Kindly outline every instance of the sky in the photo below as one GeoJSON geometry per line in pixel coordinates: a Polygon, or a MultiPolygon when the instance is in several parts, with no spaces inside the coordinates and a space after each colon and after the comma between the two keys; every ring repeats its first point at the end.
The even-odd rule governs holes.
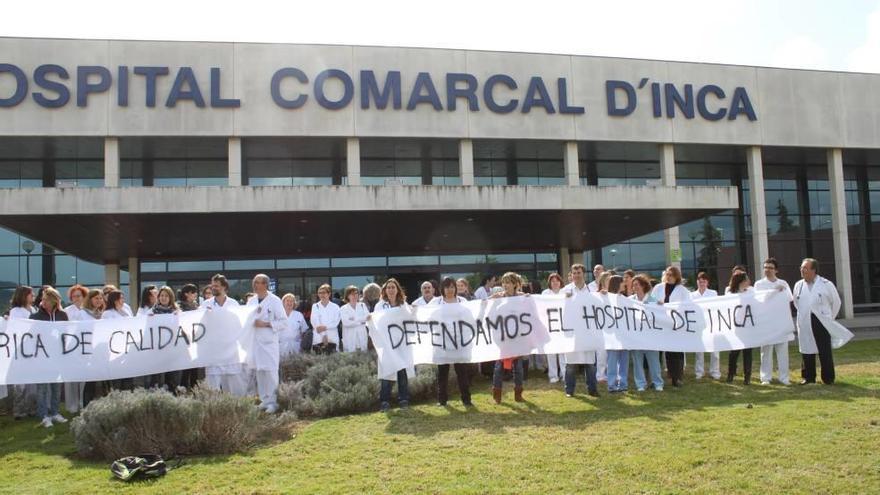
{"type": "Polygon", "coordinates": [[[627,1],[532,1],[446,0],[434,2],[369,0],[354,2],[335,0],[300,2],[296,1],[158,0],[140,2],[85,0],[42,0],[38,2],[6,2],[0,36],[75,38],[342,44],[451,48],[588,55],[880,73],[880,0],[749,0],[720,2],[683,0],[627,1]]]}

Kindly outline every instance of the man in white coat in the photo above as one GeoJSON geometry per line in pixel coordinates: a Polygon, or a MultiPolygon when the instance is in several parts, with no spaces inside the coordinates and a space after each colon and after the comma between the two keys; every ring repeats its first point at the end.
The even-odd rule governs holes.
{"type": "Polygon", "coordinates": [[[802,279],[795,284],[793,293],[797,312],[797,323],[799,347],[803,359],[802,368],[802,385],[816,382],[816,357],[818,353],[821,366],[821,377],[824,384],[831,385],[836,380],[832,355],[832,349],[840,346],[851,338],[852,334],[833,320],[841,308],[841,300],[834,283],[818,275],[818,261],[807,257],[802,263],[800,269],[802,279]]]}
{"type": "MultiPolygon", "coordinates": [[[[597,376],[597,353],[593,351],[578,351],[565,354],[565,375],[564,380],[566,397],[573,397],[575,392],[578,367],[584,365],[584,376],[587,386],[589,396],[598,397],[597,376]]],[[[561,292],[573,297],[585,292],[589,294],[590,290],[585,280],[585,266],[581,264],[575,264],[570,267],[572,282],[564,287],[561,292]]]]}
{"type": "MultiPolygon", "coordinates": [[[[760,372],[760,378],[762,385],[769,385],[772,379],[773,365],[773,355],[775,351],[778,368],[778,380],[785,385],[790,385],[789,369],[788,340],[778,343],[762,346],[760,352],[761,359],[760,372]]],[[[764,277],[754,283],[755,290],[776,290],[784,293],[788,301],[792,301],[793,297],[789,283],[776,277],[778,265],[776,259],[771,257],[765,260],[763,264],[764,277]]]]}
{"type": "MultiPolygon", "coordinates": [[[[247,374],[244,365],[238,362],[222,365],[206,366],[205,371],[205,380],[208,387],[215,390],[221,390],[238,397],[244,397],[247,392],[247,374]]],[[[210,286],[213,296],[200,304],[201,308],[209,311],[220,310],[227,310],[241,306],[236,300],[227,296],[229,284],[225,276],[221,274],[217,274],[212,277],[210,286]]]]}
{"type": "MultiPolygon", "coordinates": [[[[704,298],[718,297],[717,291],[708,288],[710,280],[708,274],[704,272],[700,272],[697,276],[697,290],[691,292],[691,299],[694,300],[704,298]]],[[[720,365],[720,352],[710,352],[710,366],[709,375],[714,379],[718,380],[721,378],[720,365]]],[[[704,376],[705,370],[705,360],[703,352],[695,352],[695,378],[700,379],[704,376]]]]}
{"type": "Polygon", "coordinates": [[[286,328],[288,319],[281,300],[275,295],[269,292],[269,277],[264,274],[259,274],[254,277],[252,285],[254,294],[247,302],[247,307],[255,309],[252,326],[253,330],[253,350],[248,359],[249,366],[255,370],[258,395],[261,401],[260,408],[271,414],[277,412],[277,390],[279,382],[280,349],[279,340],[279,333],[286,328]]]}

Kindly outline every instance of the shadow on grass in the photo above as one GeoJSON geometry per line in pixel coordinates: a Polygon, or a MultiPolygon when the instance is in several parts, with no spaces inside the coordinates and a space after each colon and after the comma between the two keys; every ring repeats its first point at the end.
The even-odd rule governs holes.
{"type": "Polygon", "coordinates": [[[579,388],[573,398],[565,397],[561,388],[547,383],[545,378],[534,377],[525,384],[525,403],[514,402],[512,393],[507,390],[502,403],[497,405],[492,401],[490,384],[478,378],[474,385],[473,396],[476,407],[469,409],[447,406],[440,415],[425,406],[390,413],[386,433],[430,437],[443,432],[464,429],[478,429],[490,433],[502,433],[509,429],[547,426],[581,429],[603,423],[634,418],[643,418],[661,422],[670,421],[680,413],[728,407],[737,408],[772,408],[787,400],[849,402],[867,398],[880,399],[880,390],[840,381],[831,386],[816,384],[806,385],[743,385],[741,376],[732,384],[711,380],[688,380],[682,388],[667,387],[663,392],[647,391],[610,394],[600,389],[601,397],[587,397],[583,388],[579,388]]]}

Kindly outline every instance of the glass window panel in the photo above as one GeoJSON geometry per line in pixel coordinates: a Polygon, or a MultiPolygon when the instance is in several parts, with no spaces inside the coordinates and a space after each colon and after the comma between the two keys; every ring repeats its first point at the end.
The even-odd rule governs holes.
{"type": "Polygon", "coordinates": [[[189,261],[187,262],[168,262],[168,271],[213,271],[218,272],[223,270],[223,261],[189,261]]]}
{"type": "MultiPolygon", "coordinates": [[[[0,289],[11,287],[13,289],[22,282],[23,275],[19,274],[19,256],[0,256],[0,289]]],[[[7,302],[10,298],[6,298],[0,297],[0,304],[7,302]]]]}
{"type": "Polygon", "coordinates": [[[141,272],[162,272],[166,271],[166,262],[140,262],[140,268],[141,272]]]}
{"type": "Polygon", "coordinates": [[[388,258],[388,266],[405,266],[428,265],[439,265],[439,260],[438,256],[393,256],[388,258]]]}
{"type": "Polygon", "coordinates": [[[330,258],[302,258],[300,259],[277,259],[277,269],[291,269],[314,268],[330,268],[330,258]]]}
{"type": "Polygon", "coordinates": [[[556,263],[558,258],[556,253],[540,253],[536,255],[536,261],[539,263],[556,263]]]}
{"type": "MultiPolygon", "coordinates": [[[[332,258],[331,263],[334,268],[357,267],[380,267],[384,268],[386,265],[386,257],[356,257],[354,258],[332,258]]],[[[281,260],[279,260],[279,268],[280,264],[281,260]]]]}
{"type": "Polygon", "coordinates": [[[271,269],[275,268],[274,260],[268,259],[260,259],[258,260],[228,260],[223,263],[225,263],[224,270],[252,270],[271,269]]]}

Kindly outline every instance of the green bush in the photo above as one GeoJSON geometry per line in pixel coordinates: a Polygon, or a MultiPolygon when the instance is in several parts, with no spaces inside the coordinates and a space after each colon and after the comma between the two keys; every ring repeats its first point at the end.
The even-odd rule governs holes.
{"type": "MultiPolygon", "coordinates": [[[[378,404],[379,385],[376,353],[362,352],[338,353],[327,356],[300,354],[290,356],[282,362],[282,376],[285,381],[280,385],[278,395],[279,404],[283,409],[296,412],[300,416],[324,417],[377,410],[378,404]]],[[[417,366],[417,376],[409,381],[411,401],[419,401],[436,397],[436,366],[417,366]]]]}
{"type": "Polygon", "coordinates": [[[113,391],[109,395],[91,402],[73,422],[71,427],[78,452],[86,457],[108,460],[143,453],[155,453],[168,457],[176,455],[234,453],[255,445],[260,438],[279,429],[290,420],[293,416],[268,417],[260,413],[251,399],[234,397],[224,393],[198,388],[190,394],[175,396],[164,390],[113,391]]]}

